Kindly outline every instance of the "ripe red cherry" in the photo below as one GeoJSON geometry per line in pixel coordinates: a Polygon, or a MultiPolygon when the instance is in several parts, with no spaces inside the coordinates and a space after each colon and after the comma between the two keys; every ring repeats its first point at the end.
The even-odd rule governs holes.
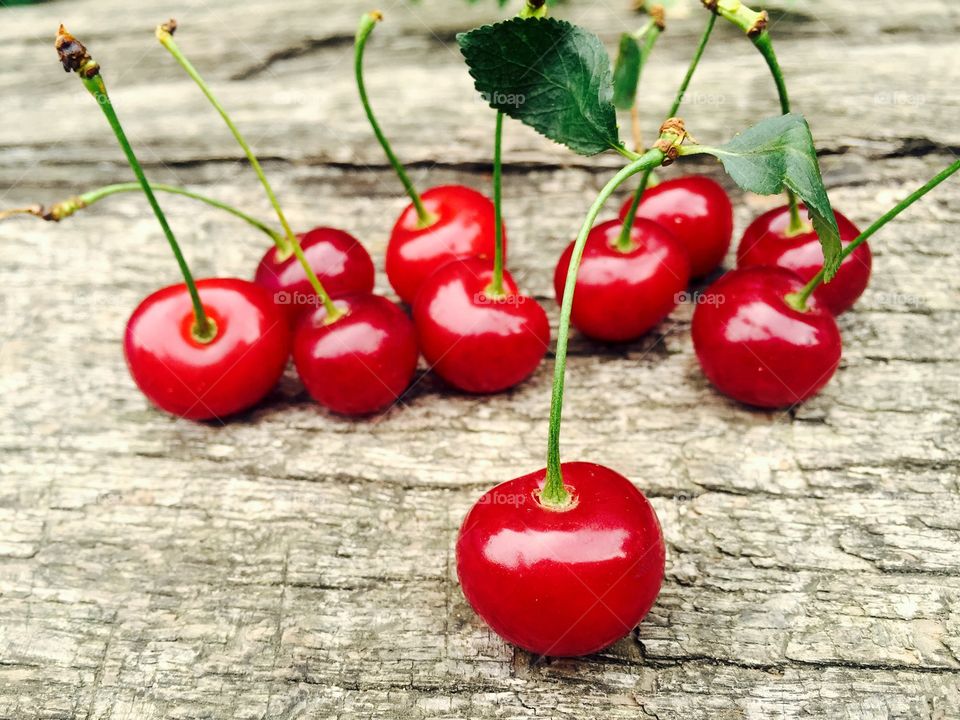
{"type": "MultiPolygon", "coordinates": [[[[592,229],[587,239],[578,275],[571,316],[572,325],[589,337],[605,341],[618,342],[636,339],[654,327],[675,308],[689,281],[689,260],[683,247],[667,230],[652,221],[638,218],[631,230],[633,249],[628,252],[619,251],[615,246],[621,231],[621,220],[603,222],[592,229]]],[[[562,303],[564,288],[573,248],[572,243],[561,256],[554,275],[554,286],[558,302],[562,303]]]]}
{"type": "Polygon", "coordinates": [[[478,615],[503,639],[538,655],[579,656],[599,651],[629,633],[649,611],[661,588],[665,563],[665,547],[658,519],[648,500],[628,479],[608,468],[591,463],[575,462],[562,465],[563,481],[574,497],[574,506],[566,510],[549,509],[540,504],[539,493],[545,482],[546,469],[497,485],[475,504],[463,522],[457,542],[457,570],[463,593],[478,615]]]}
{"type": "MultiPolygon", "coordinates": [[[[374,285],[374,266],[369,254],[355,237],[337,228],[318,227],[298,237],[308,263],[331,297],[372,292],[374,285]]],[[[257,268],[254,281],[268,289],[275,301],[287,315],[292,324],[305,310],[315,309],[318,304],[318,297],[312,287],[301,264],[293,254],[281,259],[277,248],[271,248],[263,257],[257,268]]]]}
{"type": "MultiPolygon", "coordinates": [[[[756,219],[746,229],[737,251],[737,266],[744,267],[763,265],[774,265],[792,270],[806,283],[822,269],[823,253],[817,235],[812,230],[792,236],[786,234],[789,223],[789,208],[785,206],[768,211],[756,219]]],[[[820,284],[813,294],[824,307],[836,315],[848,310],[864,292],[870,280],[872,257],[868,243],[863,243],[845,258],[832,282],[820,284]]],[[[849,219],[837,212],[836,216],[842,244],[846,246],[861,233],[849,219]]]]}
{"type": "Polygon", "coordinates": [[[159,290],[142,301],[128,321],[124,344],[125,358],[135,383],[150,401],[167,412],[192,420],[219,419],[251,407],[263,398],[277,382],[287,362],[290,352],[290,331],[284,315],[273,303],[269,291],[249,281],[228,278],[200,280],[196,283],[203,307],[217,328],[216,337],[206,344],[193,338],[194,312],[186,285],[180,284],[159,290]]]}
{"type": "Polygon", "coordinates": [[[492,298],[486,292],[494,274],[491,263],[480,258],[450,262],[438,270],[423,284],[414,304],[413,317],[421,350],[431,368],[447,382],[463,391],[474,393],[494,393],[511,387],[530,377],[544,357],[550,340],[550,329],[545,311],[534,299],[520,294],[509,272],[503,273],[504,297],[492,298]]]}
{"type": "Polygon", "coordinates": [[[416,369],[418,354],[414,327],[405,312],[385,298],[370,294],[345,296],[334,300],[334,304],[346,314],[332,323],[325,323],[328,315],[324,305],[302,316],[294,333],[293,358],[299,375],[310,395],[320,404],[339,414],[355,416],[371,414],[385,409],[395,403],[409,385],[416,369]]]}
{"type": "MultiPolygon", "coordinates": [[[[728,195],[718,183],[704,176],[693,175],[668,180],[645,190],[636,216],[656,222],[671,232],[686,248],[689,253],[692,277],[701,277],[710,273],[722,262],[731,243],[733,228],[733,209],[728,195]]],[[[632,203],[631,198],[626,201],[620,212],[621,220],[625,218],[632,203]]]]}
{"type": "Polygon", "coordinates": [[[827,384],[839,366],[842,347],[838,326],[832,314],[813,297],[808,301],[807,310],[802,312],[789,305],[784,297],[802,290],[804,283],[794,272],[777,267],[753,267],[729,272],[702,293],[693,315],[692,334],[697,357],[706,376],[721,392],[742,403],[765,408],[779,408],[795,405],[814,395],[827,384]]]}
{"type": "Polygon", "coordinates": [[[412,203],[405,209],[393,228],[386,255],[386,273],[393,288],[405,303],[412,304],[421,285],[433,272],[452,260],[473,257],[494,257],[495,243],[494,207],[492,202],[484,195],[468,187],[452,185],[432,188],[421,195],[424,206],[437,220],[427,228],[419,227],[418,215],[412,203]]]}

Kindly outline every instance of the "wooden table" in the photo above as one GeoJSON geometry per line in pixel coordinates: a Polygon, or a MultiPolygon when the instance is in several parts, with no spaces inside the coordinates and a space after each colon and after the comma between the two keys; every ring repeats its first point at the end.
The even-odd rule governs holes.
{"type": "MultiPolygon", "coordinates": [[[[183,423],[150,408],[125,371],[121,348],[124,322],[142,296],[177,279],[176,267],[141,195],[118,196],[58,226],[25,218],[0,225],[2,312],[0,371],[0,718],[642,718],[704,720],[791,718],[942,720],[960,717],[960,389],[960,193],[952,180],[874,239],[874,282],[855,309],[840,319],[846,350],[840,372],[820,396],[788,413],[748,411],[713,392],[699,371],[688,336],[692,306],[682,306],[651,336],[630,346],[602,348],[575,337],[569,370],[564,456],[603,462],[629,476],[653,499],[668,540],[667,578],[659,602],[634,634],[593,658],[542,661],[503,643],[470,610],[457,585],[452,550],[458,525],[469,505],[490,485],[543,466],[552,361],[515,391],[488,398],[458,396],[427,374],[398,408],[371,422],[330,417],[309,400],[291,370],[267,403],[225,425],[183,423]]],[[[51,43],[60,20],[89,45],[102,65],[117,106],[153,180],[183,183],[271,218],[260,189],[216,115],[153,38],[152,28],[172,14],[182,23],[178,38],[253,142],[297,226],[338,225],[361,237],[381,267],[391,222],[405,202],[361,114],[351,74],[353,29],[366,2],[173,0],[156,9],[123,0],[76,0],[0,10],[0,207],[52,200],[130,176],[98,110],[76,80],[60,71],[51,43]]],[[[774,12],[773,31],[797,107],[811,120],[834,204],[863,226],[945,164],[960,145],[959,7],[948,0],[796,1],[774,12]]],[[[495,2],[385,0],[386,19],[368,51],[368,85],[387,129],[421,185],[462,182],[487,191],[494,117],[475,97],[455,45],[454,32],[496,18],[495,2]]],[[[513,274],[558,317],[550,288],[554,262],[619,158],[578,158],[511,121],[507,130],[505,189],[513,274]]],[[[748,43],[726,26],[719,28],[682,110],[692,133],[717,143],[778,108],[763,63],[748,43]]],[[[162,198],[198,275],[250,275],[266,244],[252,229],[187,200],[162,198]]],[[[680,2],[641,87],[646,130],[653,133],[686,66],[706,14],[680,2]]],[[[561,14],[599,32],[612,49],[620,31],[639,25],[619,0],[573,0],[561,14]]],[[[748,197],[733,188],[738,229],[777,199],[748,197]]],[[[668,171],[722,172],[707,162],[668,171]]]]}

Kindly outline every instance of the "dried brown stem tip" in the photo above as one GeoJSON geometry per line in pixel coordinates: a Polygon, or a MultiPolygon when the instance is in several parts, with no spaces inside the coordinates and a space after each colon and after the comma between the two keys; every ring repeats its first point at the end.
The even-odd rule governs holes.
{"type": "Polygon", "coordinates": [[[370,17],[375,21],[379,22],[383,21],[384,17],[383,13],[378,10],[374,10],[369,12],[370,17]]]}
{"type": "Polygon", "coordinates": [[[754,37],[765,31],[769,23],[769,16],[767,11],[761,11],[754,23],[747,31],[748,37],[754,37]]]}
{"type": "Polygon", "coordinates": [[[637,13],[641,13],[645,11],[645,7],[646,3],[645,0],[633,0],[631,7],[633,11],[637,13]]]}
{"type": "Polygon", "coordinates": [[[178,27],[178,23],[175,19],[171,18],[168,22],[163,24],[159,26],[160,30],[167,33],[171,35],[175,34],[178,27]]]}
{"type": "Polygon", "coordinates": [[[76,72],[87,79],[99,74],[100,66],[92,59],[84,45],[67,31],[61,23],[56,37],[55,46],[64,69],[67,72],[76,72]]]}
{"type": "Polygon", "coordinates": [[[664,6],[658,4],[650,7],[649,12],[652,20],[661,32],[666,29],[665,14],[664,6]]]}
{"type": "Polygon", "coordinates": [[[714,12],[717,12],[718,4],[719,0],[702,0],[702,3],[705,8],[714,12]]]}
{"type": "Polygon", "coordinates": [[[660,129],[660,137],[654,144],[655,147],[664,153],[665,157],[662,163],[665,166],[674,162],[679,156],[679,146],[690,135],[686,132],[684,121],[678,117],[673,117],[665,121],[660,129]]]}

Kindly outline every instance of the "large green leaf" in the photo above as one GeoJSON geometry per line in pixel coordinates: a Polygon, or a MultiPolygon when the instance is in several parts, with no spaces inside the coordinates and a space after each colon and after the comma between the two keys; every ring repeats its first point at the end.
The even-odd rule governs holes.
{"type": "Polygon", "coordinates": [[[587,30],[563,21],[552,19],[513,19],[493,25],[484,26],[457,36],[477,90],[492,107],[528,125],[549,138],[585,155],[592,155],[620,146],[615,106],[612,102],[613,87],[610,60],[600,40],[587,30]]]}
{"type": "Polygon", "coordinates": [[[832,278],[839,266],[839,255],[842,249],[836,219],[823,183],[812,135],[806,120],[799,114],[793,113],[766,119],[737,135],[729,142],[718,148],[690,146],[686,151],[705,152],[715,156],[722,162],[726,171],[741,188],[760,194],[778,194],[787,188],[796,194],[805,204],[823,249],[825,260],[826,280],[832,278]]]}
{"type": "Polygon", "coordinates": [[[621,36],[618,56],[614,66],[613,77],[614,92],[613,101],[616,107],[623,110],[628,110],[632,108],[636,100],[641,68],[642,56],[640,45],[632,34],[625,33],[621,36]]]}

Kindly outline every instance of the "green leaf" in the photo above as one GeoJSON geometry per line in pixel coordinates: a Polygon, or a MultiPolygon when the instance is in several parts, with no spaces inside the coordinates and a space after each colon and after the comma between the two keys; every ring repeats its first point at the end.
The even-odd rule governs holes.
{"type": "Polygon", "coordinates": [[[766,119],[737,135],[729,142],[718,148],[690,146],[687,151],[710,153],[721,161],[726,171],[740,187],[748,191],[766,195],[782,193],[785,187],[795,193],[805,204],[823,249],[826,280],[831,279],[839,267],[839,256],[842,249],[836,219],[823,183],[812,135],[806,120],[799,114],[792,113],[766,119]]]}
{"type": "Polygon", "coordinates": [[[618,56],[614,67],[613,76],[614,93],[613,98],[614,105],[619,109],[628,110],[634,106],[639,82],[642,58],[641,50],[639,44],[631,34],[625,33],[621,36],[618,56]]]}
{"type": "Polygon", "coordinates": [[[530,126],[547,137],[583,155],[593,155],[620,146],[615,106],[612,102],[613,89],[610,60],[600,40],[587,30],[563,21],[552,19],[514,19],[492,25],[484,26],[458,36],[458,41],[478,91],[492,107],[530,126]]]}

